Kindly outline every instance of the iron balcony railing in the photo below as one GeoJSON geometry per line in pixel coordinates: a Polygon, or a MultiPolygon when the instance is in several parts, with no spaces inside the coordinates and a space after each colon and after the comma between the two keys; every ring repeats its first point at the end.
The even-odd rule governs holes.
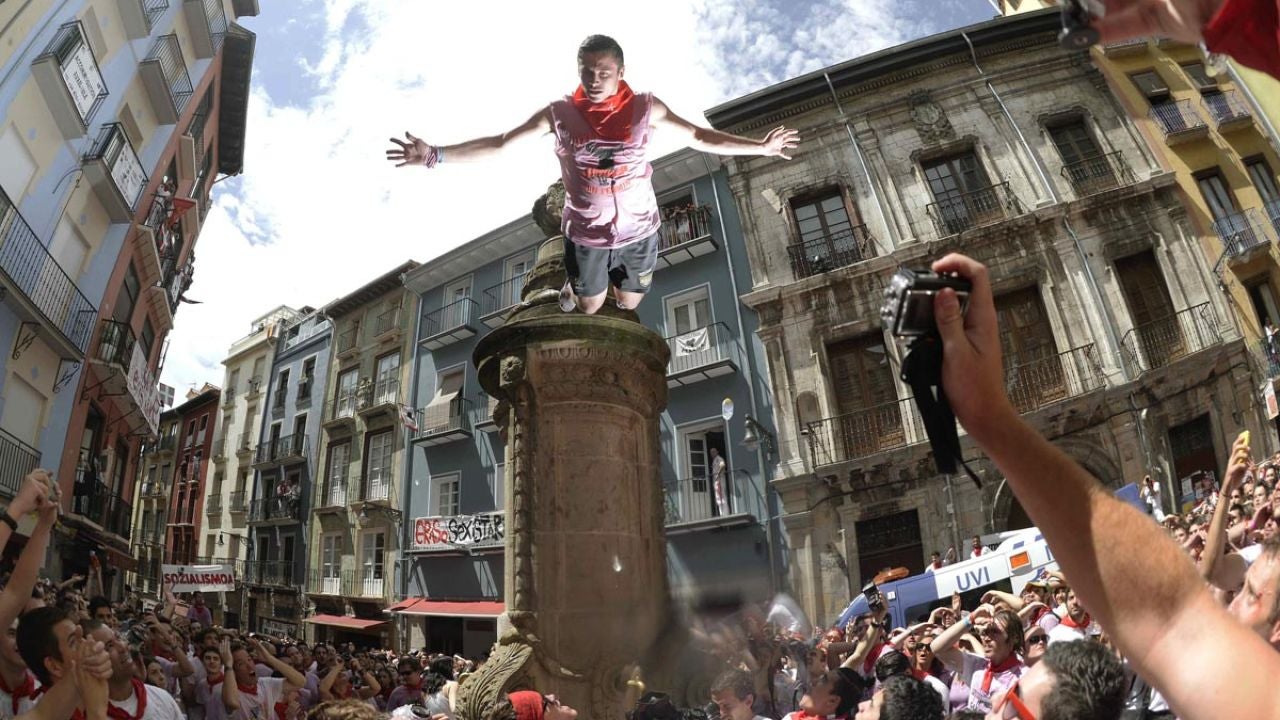
{"type": "Polygon", "coordinates": [[[136,206],[147,181],[147,176],[133,147],[121,123],[110,123],[103,126],[93,146],[83,158],[85,162],[100,161],[108,168],[111,182],[125,208],[131,213],[136,206]]]}
{"type": "Polygon", "coordinates": [[[1214,230],[1221,240],[1225,251],[1229,256],[1236,257],[1243,255],[1256,248],[1268,246],[1271,241],[1266,229],[1267,224],[1254,208],[1219,218],[1213,222],[1214,230]]]}
{"type": "Polygon", "coordinates": [[[0,188],[0,273],[11,292],[20,291],[35,309],[45,327],[62,338],[67,344],[79,351],[81,357],[87,351],[98,310],[85,296],[73,280],[40,241],[7,195],[0,188]]]}
{"type": "Polygon", "coordinates": [[[311,569],[308,573],[308,592],[314,594],[338,596],[354,596],[355,578],[355,571],[348,569],[343,569],[336,566],[323,565],[317,569],[311,569]]]}
{"type": "Polygon", "coordinates": [[[224,42],[228,29],[228,20],[222,0],[185,0],[187,7],[187,16],[193,35],[199,34],[198,54],[204,57],[216,55],[224,42]]]}
{"type": "Polygon", "coordinates": [[[865,225],[858,225],[841,231],[789,245],[787,251],[794,278],[798,280],[839,268],[856,264],[874,256],[872,240],[865,225]]]}
{"type": "Polygon", "coordinates": [[[483,318],[502,312],[519,303],[527,280],[527,274],[521,273],[485,290],[482,297],[480,311],[483,318]]]}
{"type": "Polygon", "coordinates": [[[398,306],[385,311],[377,316],[375,320],[375,336],[380,336],[395,329],[398,329],[400,325],[400,316],[401,310],[398,306]]]}
{"type": "Polygon", "coordinates": [[[399,379],[397,370],[363,388],[360,400],[360,406],[361,410],[399,404],[399,379]]]}
{"type": "Polygon", "coordinates": [[[718,480],[707,477],[695,477],[682,479],[664,484],[665,525],[669,526],[708,520],[719,517],[726,517],[735,513],[736,509],[730,479],[726,473],[725,477],[718,480]]]}
{"type": "Polygon", "coordinates": [[[145,21],[148,33],[152,30],[157,19],[169,8],[169,4],[168,0],[124,0],[138,6],[145,21]]]}
{"type": "Polygon", "coordinates": [[[1103,375],[1093,343],[1063,352],[1033,359],[1021,359],[1015,356],[1006,359],[1005,382],[1006,391],[1016,409],[1021,413],[1032,412],[1057,402],[1101,389],[1103,385],[1103,375]]]}
{"type": "Polygon", "coordinates": [[[39,466],[40,452],[6,431],[0,428],[0,492],[10,498],[15,497],[25,477],[39,466]]]}
{"type": "Polygon", "coordinates": [[[384,558],[384,564],[371,567],[358,567],[354,572],[354,577],[351,594],[356,597],[390,599],[393,589],[391,584],[392,566],[387,562],[388,558],[384,558]]]}
{"type": "Polygon", "coordinates": [[[1022,213],[1022,207],[1018,198],[1011,190],[1007,181],[950,196],[928,204],[927,210],[934,223],[940,237],[950,236],[975,228],[999,222],[1022,213]]]}
{"type": "Polygon", "coordinates": [[[1274,231],[1280,237],[1280,199],[1275,199],[1264,202],[1263,211],[1274,231]]]}
{"type": "Polygon", "coordinates": [[[861,409],[857,411],[809,423],[804,430],[813,466],[818,467],[857,459],[885,451],[908,446],[928,440],[912,397],[861,409]]]}
{"type": "Polygon", "coordinates": [[[320,322],[313,320],[304,324],[295,335],[286,334],[284,342],[284,350],[288,350],[320,334],[326,333],[331,329],[331,325],[327,322],[320,322]]]}
{"type": "Polygon", "coordinates": [[[1210,115],[1218,126],[1229,124],[1238,121],[1251,119],[1252,114],[1247,104],[1235,89],[1229,89],[1224,91],[1205,94],[1202,98],[1202,103],[1210,115]]]}
{"type": "Polygon", "coordinates": [[[1210,304],[1206,302],[1153,321],[1137,325],[1124,335],[1121,344],[1127,359],[1143,372],[1169,365],[1177,360],[1221,343],[1221,338],[1215,326],[1210,304]]]}
{"type": "Polygon", "coordinates": [[[287,396],[287,387],[277,387],[272,402],[272,409],[275,411],[283,411],[286,406],[287,396]]]}
{"type": "Polygon", "coordinates": [[[1273,378],[1280,377],[1280,336],[1270,342],[1264,337],[1258,343],[1261,358],[1268,373],[1267,378],[1273,378]]]}
{"type": "Polygon", "coordinates": [[[136,342],[136,338],[130,326],[111,320],[103,320],[95,358],[100,361],[128,370],[131,362],[136,342]]]}
{"type": "Polygon", "coordinates": [[[225,437],[218,437],[213,440],[212,447],[212,453],[213,457],[218,458],[226,457],[226,441],[225,437]]]}
{"type": "Polygon", "coordinates": [[[249,453],[253,451],[253,433],[242,433],[238,439],[236,449],[237,454],[245,453],[249,453]]]}
{"type": "Polygon", "coordinates": [[[247,492],[243,490],[238,490],[229,494],[228,499],[228,510],[233,513],[244,513],[247,509],[247,492]]]}
{"type": "Polygon", "coordinates": [[[219,488],[215,490],[211,490],[206,500],[205,506],[206,514],[211,515],[216,515],[221,513],[222,509],[222,496],[219,488]]]}
{"type": "Polygon", "coordinates": [[[478,427],[495,422],[493,416],[497,403],[497,399],[482,393],[477,395],[474,401],[475,415],[474,425],[478,427]]]}
{"type": "Polygon", "coordinates": [[[389,499],[392,479],[392,470],[390,466],[384,467],[371,467],[363,478],[361,499],[367,501],[384,501],[389,499]]]}
{"type": "Polygon", "coordinates": [[[170,433],[161,437],[159,445],[159,449],[162,451],[171,451],[176,447],[177,441],[176,433],[170,433]]]}
{"type": "Polygon", "coordinates": [[[272,496],[256,499],[251,502],[248,518],[250,522],[285,521],[298,521],[301,517],[301,506],[300,497],[292,497],[287,496],[272,496]]]}
{"type": "Polygon", "coordinates": [[[265,561],[253,560],[245,563],[244,574],[245,582],[250,584],[283,587],[289,587],[297,584],[296,579],[297,575],[295,563],[291,561],[265,561]]]}
{"type": "Polygon", "coordinates": [[[270,439],[258,446],[255,456],[254,464],[267,463],[277,463],[289,460],[306,458],[309,447],[309,437],[303,434],[293,434],[270,439]]]}
{"type": "Polygon", "coordinates": [[[471,419],[472,402],[468,399],[459,396],[448,402],[420,408],[415,412],[418,429],[416,437],[420,439],[453,433],[468,433],[472,432],[471,419]]]}
{"type": "Polygon", "coordinates": [[[711,209],[705,205],[688,205],[675,208],[665,209],[659,231],[658,250],[661,252],[710,235],[711,231],[711,209]]]}
{"type": "Polygon", "coordinates": [[[142,63],[146,64],[153,63],[157,65],[165,81],[175,117],[182,115],[193,96],[193,87],[176,34],[170,34],[159,37],[142,63]]]}
{"type": "Polygon", "coordinates": [[[56,61],[64,84],[80,117],[83,128],[87,128],[109,93],[95,57],[87,41],[80,21],[72,21],[62,25],[41,54],[35,59],[36,63],[51,57],[56,61]]]}
{"type": "Polygon", "coordinates": [[[670,351],[670,358],[667,371],[667,375],[676,375],[723,362],[732,362],[736,360],[736,343],[726,323],[720,322],[666,338],[670,351]]]}
{"type": "Polygon", "coordinates": [[[345,507],[348,503],[348,488],[349,468],[344,467],[335,475],[331,473],[326,477],[325,486],[318,503],[319,507],[345,507]]]}
{"type": "Polygon", "coordinates": [[[355,348],[359,330],[358,326],[353,326],[338,335],[337,342],[337,353],[340,354],[347,352],[355,348]]]}
{"type": "Polygon", "coordinates": [[[98,524],[106,531],[117,535],[125,540],[129,539],[132,506],[118,494],[111,492],[105,484],[92,478],[83,471],[78,471],[74,487],[73,512],[98,524]]]}
{"type": "Polygon", "coordinates": [[[295,394],[295,402],[298,407],[305,407],[310,405],[311,401],[311,393],[313,378],[309,377],[304,377],[298,383],[295,394]]]}
{"type": "Polygon", "coordinates": [[[1189,100],[1172,100],[1151,106],[1149,116],[1162,131],[1167,139],[1181,134],[1207,128],[1206,124],[1202,117],[1197,113],[1189,100]]]}
{"type": "Polygon", "coordinates": [[[423,331],[424,336],[429,337],[448,332],[469,325],[475,316],[478,309],[475,301],[469,298],[465,298],[428,313],[424,316],[423,331]]]}
{"type": "Polygon", "coordinates": [[[196,167],[202,167],[204,162],[206,149],[205,132],[209,117],[212,112],[211,103],[207,100],[212,96],[206,95],[200,102],[195,111],[188,126],[188,134],[192,137],[195,153],[196,167]]]}
{"type": "Polygon", "coordinates": [[[1081,198],[1124,185],[1131,184],[1134,180],[1132,172],[1123,159],[1123,154],[1118,151],[1112,153],[1095,155],[1064,165],[1061,171],[1062,176],[1069,182],[1076,196],[1081,198]]]}
{"type": "Polygon", "coordinates": [[[325,416],[327,422],[354,418],[358,409],[359,391],[352,390],[338,394],[330,403],[325,416]]]}

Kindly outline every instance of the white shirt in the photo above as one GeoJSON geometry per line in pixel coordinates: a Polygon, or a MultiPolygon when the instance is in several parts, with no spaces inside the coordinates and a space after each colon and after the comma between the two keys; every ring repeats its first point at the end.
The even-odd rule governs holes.
{"type": "Polygon", "coordinates": [[[1260,543],[1255,543],[1236,552],[1246,562],[1246,567],[1251,565],[1258,559],[1264,546],[1260,543]]]}
{"type": "Polygon", "coordinates": [[[1091,621],[1085,628],[1075,628],[1068,625],[1064,622],[1059,624],[1052,629],[1048,631],[1048,644],[1051,645],[1057,642],[1085,640],[1100,634],[1100,629],[1097,623],[1091,621]]]}
{"type": "Polygon", "coordinates": [[[947,685],[937,678],[930,674],[924,676],[924,682],[938,692],[942,700],[944,709],[950,707],[950,691],[947,685]]]}
{"type": "MultiPolygon", "coordinates": [[[[184,716],[176,701],[170,693],[163,689],[148,684],[144,686],[147,696],[146,707],[143,714],[143,720],[184,720],[184,716]]],[[[129,696],[125,701],[110,700],[110,705],[126,713],[132,718],[137,712],[137,699],[132,690],[129,696]]]]}
{"type": "MultiPolygon", "coordinates": [[[[10,720],[16,716],[29,711],[36,705],[39,695],[35,699],[28,697],[23,698],[18,701],[17,709],[17,713],[13,713],[14,707],[12,693],[0,689],[0,720],[10,720]]],[[[32,676],[32,680],[36,689],[41,687],[41,683],[32,676]]],[[[26,674],[31,675],[30,671],[27,669],[26,674]]]]}
{"type": "Polygon", "coordinates": [[[990,548],[984,546],[979,549],[973,550],[970,556],[971,558],[975,558],[987,554],[991,552],[990,548]]]}
{"type": "MultiPolygon", "coordinates": [[[[219,683],[211,689],[211,696],[218,701],[211,701],[207,709],[207,720],[222,720],[227,717],[236,720],[268,720],[273,717],[275,704],[280,701],[283,694],[284,678],[259,678],[257,682],[257,695],[239,691],[240,710],[235,714],[227,714],[225,704],[221,701],[223,688],[223,684],[219,683]]],[[[235,682],[234,677],[227,677],[230,681],[235,682]]]]}

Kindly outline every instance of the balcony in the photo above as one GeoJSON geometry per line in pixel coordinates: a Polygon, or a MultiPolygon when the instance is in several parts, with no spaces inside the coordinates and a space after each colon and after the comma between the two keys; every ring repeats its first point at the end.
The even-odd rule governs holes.
{"type": "Polygon", "coordinates": [[[278,496],[255,499],[251,502],[248,520],[252,523],[292,523],[299,522],[302,516],[300,497],[278,496]]]}
{"type": "Polygon", "coordinates": [[[100,201],[113,221],[124,223],[130,222],[147,179],[136,153],[120,123],[111,123],[103,126],[93,146],[83,159],[84,172],[100,201]]]}
{"type": "Polygon", "coordinates": [[[246,584],[280,587],[291,587],[297,584],[295,578],[297,574],[294,561],[259,561],[255,560],[245,562],[243,577],[246,584]]]}
{"type": "Polygon", "coordinates": [[[216,488],[210,491],[205,503],[205,510],[207,515],[217,515],[221,514],[222,508],[222,497],[220,488],[216,488]]]}
{"type": "Polygon", "coordinates": [[[354,580],[352,584],[352,597],[368,599],[379,599],[389,602],[393,594],[392,579],[392,567],[388,564],[380,567],[372,568],[365,567],[359,568],[354,572],[354,580]]]}
{"type": "Polygon", "coordinates": [[[498,428],[494,415],[499,400],[495,398],[482,394],[477,397],[475,402],[476,412],[474,427],[475,430],[481,432],[496,431],[498,428]]]}
{"type": "Polygon", "coordinates": [[[262,393],[262,389],[264,384],[260,377],[253,377],[248,380],[247,385],[246,400],[252,401],[260,397],[262,393]]]}
{"type": "Polygon", "coordinates": [[[866,408],[855,412],[809,423],[802,432],[809,449],[813,468],[859,459],[886,451],[910,446],[927,440],[923,424],[911,397],[866,408]]]}
{"type": "Polygon", "coordinates": [[[382,341],[391,342],[398,340],[402,331],[401,324],[401,308],[397,307],[386,310],[375,318],[374,329],[375,341],[382,341]]]}
{"type": "Polygon", "coordinates": [[[126,421],[131,430],[146,430],[153,435],[158,426],[160,400],[156,379],[141,348],[137,343],[133,332],[127,325],[109,320],[103,320],[96,350],[90,358],[90,362],[99,370],[101,376],[100,385],[104,395],[128,403],[126,421]]]}
{"type": "MultiPolygon", "coordinates": [[[[103,320],[97,348],[91,359],[96,363],[112,366],[120,371],[126,372],[136,344],[136,338],[131,328],[125,324],[110,320],[103,320]]],[[[108,388],[108,393],[114,395],[121,394],[123,390],[123,379],[118,389],[108,388]]]]}
{"type": "Polygon", "coordinates": [[[1016,409],[1021,413],[1030,413],[1061,401],[1102,389],[1104,376],[1093,343],[1067,351],[1041,358],[1021,361],[1016,357],[1006,358],[1005,383],[1006,391],[1016,409]]]}
{"type": "Polygon", "coordinates": [[[141,485],[139,493],[141,498],[163,498],[166,494],[163,483],[154,481],[144,481],[141,485]]]}
{"type": "Polygon", "coordinates": [[[366,386],[361,393],[358,412],[363,417],[367,419],[380,416],[398,417],[400,410],[400,384],[397,370],[372,384],[366,386]]]}
{"type": "Polygon", "coordinates": [[[313,383],[313,378],[305,377],[300,380],[297,386],[295,394],[295,405],[299,410],[310,407],[312,399],[311,396],[311,391],[313,383]]]}
{"type": "Polygon", "coordinates": [[[1174,145],[1206,137],[1208,133],[1208,127],[1202,117],[1197,113],[1189,100],[1173,100],[1151,106],[1148,116],[1163,133],[1167,144],[1174,145]]]}
{"type": "Polygon", "coordinates": [[[254,469],[260,469],[278,466],[284,466],[305,461],[309,450],[309,437],[300,433],[268,439],[268,441],[258,446],[253,464],[254,469]]]}
{"type": "Polygon", "coordinates": [[[227,508],[230,513],[235,514],[242,514],[246,513],[248,509],[247,498],[247,492],[243,490],[238,490],[229,494],[227,508]]]}
{"type": "Polygon", "coordinates": [[[739,369],[738,346],[725,323],[717,323],[666,339],[670,352],[670,359],[667,371],[667,383],[669,387],[688,385],[713,378],[736,373],[739,369]]]}
{"type": "Polygon", "coordinates": [[[1205,94],[1202,99],[1202,103],[1215,124],[1220,133],[1241,128],[1252,127],[1253,123],[1252,112],[1237,90],[1229,89],[1224,91],[1205,94]]]}
{"type": "Polygon", "coordinates": [[[349,597],[355,595],[355,572],[351,570],[346,570],[336,567],[327,567],[309,570],[307,590],[310,594],[349,597]]]}
{"type": "Polygon", "coordinates": [[[73,141],[85,135],[96,113],[108,95],[107,87],[79,20],[62,25],[51,41],[32,64],[32,73],[64,140],[73,141]]]}
{"type": "Polygon", "coordinates": [[[277,386],[272,396],[272,399],[270,404],[271,416],[276,419],[281,418],[284,414],[286,409],[288,392],[286,387],[281,387],[277,386]]]}
{"type": "Polygon", "coordinates": [[[418,409],[415,414],[418,429],[413,438],[413,442],[426,446],[434,446],[471,438],[473,433],[470,419],[471,401],[456,395],[452,400],[418,409]]]}
{"type": "Polygon", "coordinates": [[[353,390],[338,395],[327,405],[323,427],[327,430],[332,431],[345,430],[349,432],[354,430],[359,397],[359,393],[353,390]]]}
{"type": "Polygon", "coordinates": [[[842,267],[853,265],[873,256],[870,237],[864,225],[858,225],[847,230],[789,245],[787,251],[793,276],[798,280],[827,272],[842,267]]]}
{"type": "Polygon", "coordinates": [[[0,493],[9,498],[15,497],[26,475],[39,466],[40,452],[4,430],[0,428],[0,493]]]}
{"type": "MultiPolygon", "coordinates": [[[[363,479],[361,496],[359,500],[370,502],[385,502],[389,500],[392,477],[391,467],[384,468],[371,468],[363,479]]],[[[357,499],[353,497],[348,492],[348,500],[354,503],[357,499]]]]}
{"type": "Polygon", "coordinates": [[[1280,236],[1280,199],[1276,199],[1265,202],[1262,213],[1266,216],[1268,222],[1277,236],[1280,236]]]}
{"type": "Polygon", "coordinates": [[[118,10],[126,33],[129,39],[136,40],[148,37],[151,33],[156,21],[169,7],[169,0],[117,0],[118,10]]]}
{"type": "Polygon", "coordinates": [[[462,340],[475,336],[477,332],[474,320],[479,311],[476,302],[469,298],[464,298],[425,315],[423,321],[423,336],[422,345],[429,350],[437,350],[462,340]]]}
{"type": "MultiPolygon", "coordinates": [[[[79,360],[87,353],[98,310],[82,293],[76,283],[58,263],[35,234],[5,193],[0,188],[0,292],[25,325],[29,323],[44,330],[41,335],[60,357],[79,360]]],[[[33,341],[36,330],[23,328],[18,337],[30,336],[33,341]]],[[[21,357],[22,345],[18,344],[13,350],[13,358],[21,357]]]]}
{"type": "Polygon", "coordinates": [[[1121,344],[1125,357],[1143,372],[1165,367],[1178,360],[1221,343],[1221,337],[1217,330],[1209,303],[1203,303],[1175,313],[1169,316],[1134,327],[1123,336],[1121,344]]]}
{"type": "Polygon", "coordinates": [[[1130,184],[1134,182],[1133,174],[1123,159],[1123,155],[1118,151],[1112,153],[1097,155],[1064,165],[1061,171],[1062,177],[1069,182],[1076,198],[1080,199],[1121,186],[1130,184]]]}
{"type": "Polygon", "coordinates": [[[1107,44],[1103,46],[1103,52],[1106,57],[1111,58],[1130,57],[1145,54],[1148,49],[1148,37],[1131,39],[1107,44]]]}
{"type": "Polygon", "coordinates": [[[480,514],[417,518],[414,522],[414,530],[411,549],[416,552],[442,552],[487,548],[502,548],[506,539],[505,512],[500,510],[480,514]]]}
{"type": "Polygon", "coordinates": [[[111,492],[105,484],[88,476],[83,470],[78,470],[75,483],[72,512],[127,541],[130,536],[130,523],[133,507],[118,494],[111,492]]]}
{"type": "Polygon", "coordinates": [[[222,402],[225,407],[233,407],[237,396],[237,392],[235,386],[225,388],[223,391],[222,402]]]}
{"type": "Polygon", "coordinates": [[[527,275],[522,273],[503,282],[486,289],[481,300],[481,321],[490,328],[495,328],[504,324],[506,311],[521,302],[523,289],[527,280],[527,275]]]}
{"type": "Polygon", "coordinates": [[[1240,262],[1250,258],[1255,254],[1266,255],[1272,243],[1268,228],[1268,224],[1255,208],[1225,216],[1214,221],[1213,228],[1223,244],[1224,251],[1230,261],[1240,262]]]}
{"type": "Polygon", "coordinates": [[[164,125],[175,124],[191,100],[193,93],[193,88],[176,34],[169,34],[158,38],[140,65],[139,73],[150,100],[158,123],[164,125]]]}
{"type": "Polygon", "coordinates": [[[176,432],[161,436],[158,447],[158,454],[171,454],[176,447],[177,442],[176,432]]]}
{"type": "Polygon", "coordinates": [[[253,452],[253,433],[242,433],[237,440],[236,451],[237,457],[243,460],[248,458],[253,452]]]}
{"type": "Polygon", "coordinates": [[[331,329],[331,325],[327,322],[322,322],[315,320],[303,324],[299,329],[298,333],[293,335],[286,334],[283,344],[283,351],[288,351],[318,335],[325,334],[331,329]]]}
{"type": "Polygon", "coordinates": [[[183,0],[183,5],[191,35],[192,45],[197,57],[203,59],[212,57],[220,50],[228,29],[228,20],[221,0],[183,0]]]}
{"type": "Polygon", "coordinates": [[[663,210],[664,217],[659,230],[657,268],[661,269],[715,252],[719,247],[711,232],[711,215],[709,207],[702,205],[691,205],[683,207],[663,210]]]}
{"type": "Polygon", "coordinates": [[[1268,343],[1265,337],[1258,341],[1258,356],[1262,363],[1263,368],[1267,373],[1267,378],[1274,379],[1280,376],[1280,339],[1273,343],[1268,343]]]}
{"type": "Polygon", "coordinates": [[[213,440],[212,447],[212,457],[215,462],[222,463],[226,461],[227,452],[226,451],[226,439],[223,437],[218,437],[213,440]]]}
{"type": "Polygon", "coordinates": [[[972,229],[997,223],[1022,213],[1022,205],[1007,183],[1003,182],[944,198],[928,205],[926,210],[934,223],[939,238],[949,237],[972,229]]]}
{"type": "Polygon", "coordinates": [[[345,513],[348,505],[348,483],[349,469],[343,468],[338,476],[328,476],[318,499],[316,513],[345,513]]]}
{"type": "Polygon", "coordinates": [[[695,477],[664,483],[664,522],[667,527],[705,523],[720,526],[731,518],[750,523],[755,520],[738,507],[740,501],[735,495],[731,477],[725,479],[726,487],[716,488],[712,479],[705,477],[695,477]]]}
{"type": "Polygon", "coordinates": [[[336,345],[336,352],[339,357],[343,357],[358,350],[358,344],[359,328],[356,324],[338,335],[336,345]]]}

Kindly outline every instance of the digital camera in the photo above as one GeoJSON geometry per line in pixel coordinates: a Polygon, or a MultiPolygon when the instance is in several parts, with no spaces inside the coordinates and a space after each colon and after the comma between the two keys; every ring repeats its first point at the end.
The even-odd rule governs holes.
{"type": "Polygon", "coordinates": [[[936,321],[934,317],[934,298],[943,288],[950,288],[956,291],[962,314],[966,313],[972,286],[971,282],[958,276],[938,274],[928,270],[914,270],[902,268],[894,275],[885,291],[885,301],[880,312],[883,321],[893,335],[900,337],[910,337],[937,335],[936,321]]]}
{"type": "Polygon", "coordinates": [[[1099,0],[1060,0],[1062,28],[1059,34],[1058,39],[1061,47],[1068,50],[1084,50],[1100,41],[1099,31],[1091,25],[1093,16],[1102,16],[1106,9],[1099,0]]]}
{"type": "Polygon", "coordinates": [[[873,612],[878,612],[883,609],[883,597],[874,581],[867,583],[861,591],[867,600],[868,608],[873,612]]]}

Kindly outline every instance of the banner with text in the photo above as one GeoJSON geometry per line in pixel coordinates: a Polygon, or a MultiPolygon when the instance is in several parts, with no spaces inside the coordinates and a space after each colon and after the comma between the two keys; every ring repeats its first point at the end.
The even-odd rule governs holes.
{"type": "Polygon", "coordinates": [[[236,582],[232,565],[170,565],[166,564],[161,566],[164,586],[176,593],[201,592],[234,591],[236,582]]]}
{"type": "Polygon", "coordinates": [[[415,520],[413,543],[413,550],[438,550],[461,546],[501,544],[505,539],[505,516],[503,512],[485,514],[419,518],[415,520]]]}

